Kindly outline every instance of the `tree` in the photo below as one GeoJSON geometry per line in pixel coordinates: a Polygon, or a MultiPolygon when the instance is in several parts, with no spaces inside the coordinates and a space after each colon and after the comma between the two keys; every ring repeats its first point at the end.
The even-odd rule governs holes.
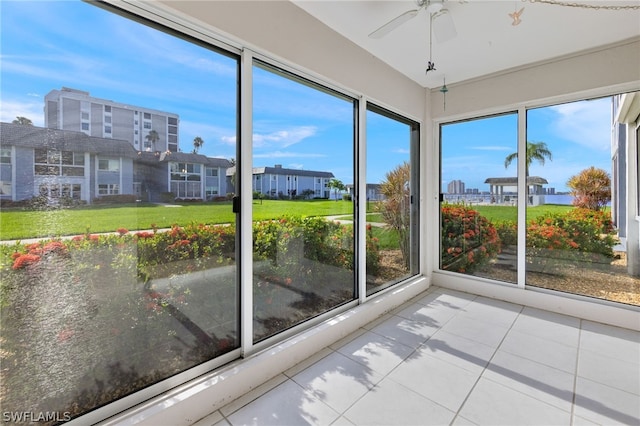
{"type": "MultiPolygon", "coordinates": [[[[531,165],[534,160],[539,162],[542,165],[544,165],[547,158],[552,162],[552,153],[548,148],[545,142],[529,142],[528,140],[526,147],[526,176],[529,177],[529,170],[531,165]]],[[[513,161],[517,159],[518,154],[516,152],[510,154],[506,157],[504,163],[506,169],[513,161]]]]}
{"type": "Polygon", "coordinates": [[[32,120],[28,118],[22,116],[18,116],[11,122],[14,124],[27,125],[32,126],[33,124],[32,120]]]}
{"type": "Polygon", "coordinates": [[[334,190],[336,201],[338,201],[338,193],[341,192],[346,189],[345,184],[344,186],[343,182],[338,179],[334,178],[332,178],[327,182],[327,186],[331,189],[335,189],[334,190]]]}
{"type": "Polygon", "coordinates": [[[151,130],[145,138],[149,143],[150,141],[151,146],[155,152],[155,144],[160,140],[160,136],[156,130],[151,130]]]}
{"type": "Polygon", "coordinates": [[[573,204],[577,207],[585,208],[597,211],[604,207],[611,199],[611,180],[609,174],[604,170],[592,166],[573,176],[568,180],[567,185],[571,189],[571,193],[574,197],[573,204]]]}
{"type": "Polygon", "coordinates": [[[198,153],[199,149],[203,146],[204,142],[204,141],[200,136],[196,136],[193,141],[193,147],[194,145],[193,153],[196,154],[198,153]]]}
{"type": "Polygon", "coordinates": [[[384,220],[388,227],[397,233],[399,237],[399,243],[405,267],[409,270],[410,264],[410,191],[409,185],[410,179],[410,163],[404,162],[385,175],[385,179],[380,186],[380,193],[384,196],[384,200],[378,205],[384,220]]]}

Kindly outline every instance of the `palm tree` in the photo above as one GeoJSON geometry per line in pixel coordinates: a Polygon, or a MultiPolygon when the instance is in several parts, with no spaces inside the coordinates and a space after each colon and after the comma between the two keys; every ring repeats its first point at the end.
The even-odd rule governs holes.
{"type": "Polygon", "coordinates": [[[155,143],[159,141],[160,137],[157,131],[155,130],[151,130],[147,136],[144,138],[150,143],[153,148],[154,151],[155,149],[155,143]]]}
{"type": "MultiPolygon", "coordinates": [[[[526,152],[526,176],[529,177],[529,170],[530,166],[534,160],[538,161],[542,165],[544,165],[547,158],[552,162],[552,153],[548,148],[545,142],[531,142],[527,141],[526,152]]],[[[518,154],[517,152],[509,154],[506,158],[504,163],[506,169],[511,163],[517,158],[518,154]]]]}
{"type": "Polygon", "coordinates": [[[193,141],[194,150],[193,151],[194,154],[197,154],[199,150],[203,145],[204,144],[204,140],[199,136],[196,136],[193,141]]]}
{"type": "Polygon", "coordinates": [[[340,179],[333,178],[327,182],[327,187],[331,188],[329,189],[334,189],[336,201],[338,201],[338,192],[342,192],[346,188],[342,181],[338,180],[340,179]]]}
{"type": "Polygon", "coordinates": [[[28,118],[22,116],[18,116],[11,122],[14,124],[27,125],[32,126],[33,124],[32,120],[28,118]]]}

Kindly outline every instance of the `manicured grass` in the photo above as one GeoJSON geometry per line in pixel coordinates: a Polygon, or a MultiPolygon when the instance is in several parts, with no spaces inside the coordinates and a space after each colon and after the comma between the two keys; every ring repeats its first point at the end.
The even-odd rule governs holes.
{"type": "MultiPolygon", "coordinates": [[[[493,222],[506,221],[517,221],[517,207],[513,206],[478,205],[471,207],[476,210],[483,216],[493,222]]],[[[546,205],[536,206],[527,208],[527,221],[529,221],[543,215],[550,214],[559,214],[567,212],[573,208],[573,206],[565,205],[560,205],[548,204],[546,205]]]]}
{"type": "MultiPolygon", "coordinates": [[[[5,209],[0,213],[0,240],[9,240],[42,237],[52,237],[90,233],[112,232],[120,228],[131,230],[149,229],[154,225],[160,228],[168,228],[174,224],[185,225],[191,223],[214,224],[235,222],[235,217],[230,202],[179,204],[168,206],[149,204],[132,204],[117,206],[88,206],[76,208],[44,211],[28,211],[5,209]]],[[[275,200],[256,201],[253,204],[253,220],[264,220],[279,217],[283,215],[308,216],[344,215],[344,220],[349,220],[353,211],[353,204],[347,201],[321,200],[299,201],[275,200]]],[[[493,222],[517,220],[517,208],[510,206],[479,205],[472,207],[493,222]]],[[[527,208],[527,221],[548,213],[563,213],[573,208],[571,205],[549,205],[527,208]]],[[[366,221],[375,222],[381,221],[380,214],[369,213],[366,221]]]]}
{"type": "MultiPolygon", "coordinates": [[[[230,202],[217,202],[215,203],[198,203],[166,206],[151,204],[142,204],[115,206],[90,206],[66,209],[43,211],[28,211],[4,209],[0,215],[0,240],[9,240],[42,237],[52,237],[90,233],[112,232],[120,228],[131,230],[149,229],[154,225],[160,228],[168,228],[174,224],[185,225],[191,223],[214,224],[235,222],[235,216],[230,202]]],[[[285,215],[318,216],[341,214],[345,215],[352,212],[352,203],[343,201],[318,200],[308,201],[265,200],[253,202],[253,220],[265,220],[285,215]]]]}

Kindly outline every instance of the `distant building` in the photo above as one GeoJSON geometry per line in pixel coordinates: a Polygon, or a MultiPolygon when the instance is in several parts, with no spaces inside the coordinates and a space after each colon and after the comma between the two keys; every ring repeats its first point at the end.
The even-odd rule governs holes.
{"type": "Polygon", "coordinates": [[[32,126],[7,123],[0,123],[0,140],[1,150],[0,173],[1,185],[0,198],[15,201],[26,199],[41,195],[53,200],[64,197],[90,202],[93,198],[103,195],[131,193],[133,186],[133,163],[138,154],[127,141],[113,139],[105,143],[104,138],[89,136],[82,132],[48,129],[32,126]]]}
{"type": "Polygon", "coordinates": [[[209,200],[227,194],[227,169],[232,166],[228,160],[196,154],[179,152],[179,118],[177,114],[91,97],[89,92],[64,87],[60,90],[53,90],[45,96],[45,128],[31,126],[2,123],[2,147],[0,151],[0,199],[21,200],[44,194],[51,200],[66,196],[90,203],[95,198],[112,195],[135,195],[137,199],[148,201],[162,201],[172,194],[172,198],[209,200]]]}
{"type": "MultiPolygon", "coordinates": [[[[310,193],[312,198],[330,198],[331,194],[331,189],[327,185],[330,179],[334,178],[333,172],[317,171],[283,168],[282,165],[277,164],[272,167],[257,167],[253,168],[252,188],[254,192],[266,195],[273,198],[280,197],[294,197],[303,194],[306,190],[310,193]]],[[[232,167],[227,170],[227,183],[230,192],[235,192],[232,179],[236,172],[236,168],[232,167]]]]}
{"type": "Polygon", "coordinates": [[[166,151],[175,152],[179,151],[179,116],[175,114],[98,98],[92,97],[89,92],[64,87],[60,90],[52,90],[45,97],[45,127],[53,129],[69,130],[81,132],[91,136],[109,139],[116,139],[128,141],[136,150],[145,151],[166,151]],[[157,140],[148,136],[153,130],[157,136],[157,140]]]}
{"type": "MultiPolygon", "coordinates": [[[[380,201],[385,199],[385,196],[381,192],[381,184],[366,184],[366,201],[380,201]]],[[[353,184],[348,184],[344,186],[346,186],[348,194],[351,196],[351,199],[355,199],[354,198],[355,189],[353,184]]]]}
{"type": "Polygon", "coordinates": [[[226,169],[231,166],[229,160],[188,153],[136,151],[129,141],[90,136],[83,132],[42,128],[33,126],[0,122],[0,199],[16,201],[44,195],[52,201],[66,197],[90,203],[93,199],[108,195],[135,195],[138,200],[161,201],[163,193],[173,193],[173,198],[192,199],[208,199],[226,195],[226,169]]]}
{"type": "Polygon", "coordinates": [[[454,180],[450,182],[449,182],[447,186],[447,192],[450,194],[464,194],[465,192],[465,184],[463,181],[459,180],[454,180]]]}

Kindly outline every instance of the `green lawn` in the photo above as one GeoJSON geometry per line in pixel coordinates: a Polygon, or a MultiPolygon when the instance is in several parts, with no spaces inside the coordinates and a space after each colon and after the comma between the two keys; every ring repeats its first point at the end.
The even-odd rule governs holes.
{"type": "MultiPolygon", "coordinates": [[[[513,206],[480,205],[479,205],[472,208],[476,210],[483,216],[493,222],[506,221],[517,222],[517,207],[513,206]]],[[[538,217],[549,213],[554,214],[560,214],[572,209],[574,206],[564,205],[560,205],[549,204],[527,208],[527,222],[538,217]]]]}
{"type": "MultiPolygon", "coordinates": [[[[148,204],[113,206],[91,206],[68,209],[41,211],[28,211],[5,209],[0,213],[0,240],[9,240],[40,237],[52,237],[82,234],[88,231],[92,233],[109,232],[121,228],[131,230],[150,229],[153,224],[159,228],[167,228],[174,224],[185,225],[191,223],[216,224],[233,222],[235,219],[230,202],[179,204],[168,206],[148,204]]],[[[253,220],[264,220],[285,215],[316,216],[348,214],[353,210],[352,203],[343,201],[318,200],[306,201],[265,200],[253,202],[253,220]]]]}
{"type": "MultiPolygon", "coordinates": [[[[154,225],[160,228],[167,228],[174,224],[185,225],[189,223],[217,224],[234,222],[236,216],[231,212],[231,202],[180,204],[168,206],[149,204],[131,204],[119,206],[89,206],[76,208],[44,211],[28,211],[5,209],[0,213],[0,240],[9,240],[40,237],[52,237],[82,234],[88,232],[97,233],[114,231],[119,228],[131,230],[149,229],[154,225]]],[[[263,220],[288,215],[311,216],[344,215],[345,220],[351,219],[354,204],[344,201],[319,200],[303,201],[271,200],[256,201],[253,204],[253,220],[263,220]]],[[[493,221],[517,221],[517,208],[509,206],[473,206],[482,215],[493,221]]],[[[549,213],[562,213],[573,207],[564,205],[544,205],[527,209],[527,220],[549,213]]],[[[380,222],[380,214],[367,214],[367,221],[380,222]]]]}

